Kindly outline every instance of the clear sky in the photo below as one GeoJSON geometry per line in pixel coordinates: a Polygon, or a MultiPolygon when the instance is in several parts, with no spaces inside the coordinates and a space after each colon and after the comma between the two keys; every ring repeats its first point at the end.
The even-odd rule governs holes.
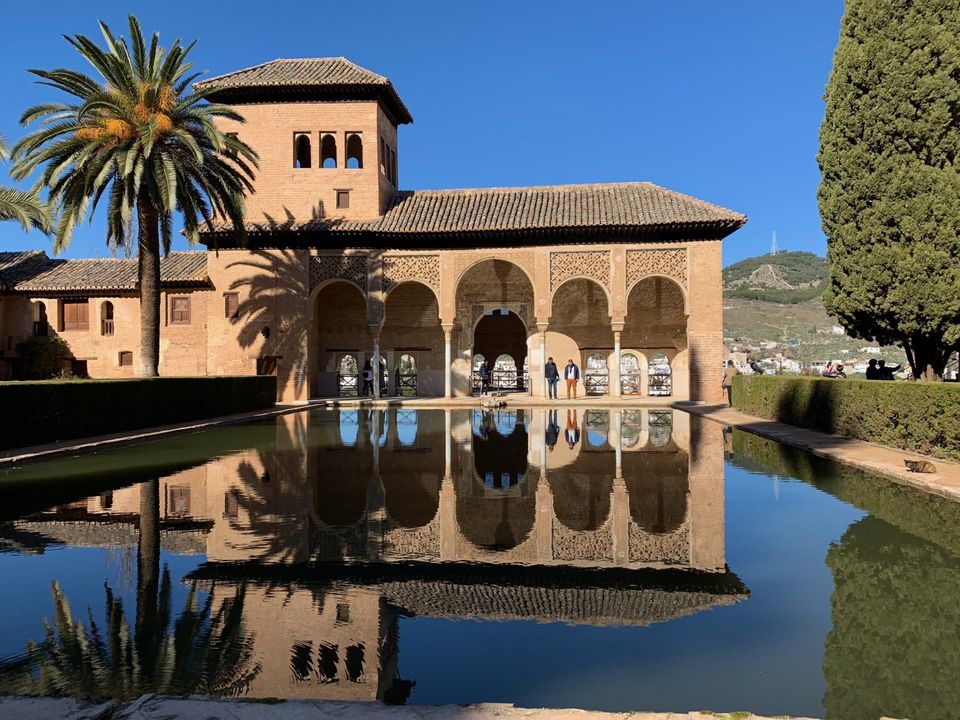
{"type": "MultiPolygon", "coordinates": [[[[99,38],[96,19],[104,19],[117,31],[124,30],[128,11],[137,14],[146,32],[159,31],[165,45],[178,37],[199,42],[192,55],[196,68],[216,75],[281,57],[344,56],[391,79],[416,120],[399,131],[400,186],[407,189],[509,186],[595,182],[648,181],[746,213],[751,221],[725,243],[725,264],[768,251],[774,229],[782,249],[826,251],[815,199],[819,176],[815,158],[824,93],[843,10],[842,0],[644,0],[593,2],[558,0],[358,2],[319,0],[168,0],[150,3],[113,0],[85,3],[48,0],[5,4],[1,72],[0,131],[12,142],[23,134],[17,119],[28,105],[57,98],[55,90],[34,84],[26,68],[83,67],[85,63],[60,35],[81,32],[99,38]]],[[[78,229],[66,256],[108,256],[102,216],[78,229]]],[[[49,240],[39,233],[24,235],[14,223],[0,224],[0,250],[50,248],[49,240]]]]}

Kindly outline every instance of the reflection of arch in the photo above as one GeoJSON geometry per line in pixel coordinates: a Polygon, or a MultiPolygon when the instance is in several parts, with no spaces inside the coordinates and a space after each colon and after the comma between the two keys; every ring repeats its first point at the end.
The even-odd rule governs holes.
{"type": "Polygon", "coordinates": [[[555,517],[568,529],[576,531],[595,531],[603,525],[610,513],[615,463],[615,453],[608,445],[605,451],[580,452],[572,464],[549,471],[548,480],[552,492],[555,517]]]}
{"type": "Polygon", "coordinates": [[[456,499],[456,512],[458,525],[463,536],[477,547],[490,550],[506,550],[517,546],[531,534],[536,517],[534,483],[526,482],[528,438],[523,413],[518,411],[515,431],[505,437],[498,432],[493,416],[488,413],[482,413],[479,433],[473,436],[473,466],[466,466],[457,479],[456,499]]]}
{"type": "Polygon", "coordinates": [[[310,430],[317,433],[319,442],[309,447],[310,461],[311,510],[317,521],[322,525],[339,528],[351,527],[363,519],[367,505],[367,486],[373,470],[373,464],[370,440],[372,430],[370,413],[362,409],[325,414],[310,430]],[[355,433],[356,440],[352,446],[345,445],[344,440],[355,433]]]}
{"type": "Polygon", "coordinates": [[[101,319],[101,335],[106,336],[110,336],[114,334],[114,307],[112,302],[108,301],[104,301],[101,305],[100,311],[101,319]]]}
{"type": "Polygon", "coordinates": [[[320,153],[321,153],[320,162],[322,168],[337,168],[336,137],[331,133],[325,133],[321,136],[320,153]]]}
{"type": "Polygon", "coordinates": [[[349,169],[362,169],[363,165],[363,153],[362,140],[360,135],[356,133],[351,133],[347,135],[346,146],[346,167],[349,169]]]}
{"type": "Polygon", "coordinates": [[[294,137],[294,168],[305,169],[311,167],[312,161],[311,139],[309,133],[296,133],[294,137]]]}
{"type": "Polygon", "coordinates": [[[628,491],[631,517],[646,532],[658,534],[673,532],[682,526],[687,514],[689,486],[689,461],[686,451],[671,450],[625,453],[622,457],[623,474],[628,491]]]}
{"type": "Polygon", "coordinates": [[[384,491],[384,504],[387,515],[396,525],[410,529],[422,527],[429,524],[434,518],[439,508],[440,489],[444,471],[443,436],[443,414],[399,409],[390,409],[388,417],[389,426],[388,441],[381,451],[379,467],[384,491]],[[407,430],[411,424],[414,428],[412,434],[407,430]]]}

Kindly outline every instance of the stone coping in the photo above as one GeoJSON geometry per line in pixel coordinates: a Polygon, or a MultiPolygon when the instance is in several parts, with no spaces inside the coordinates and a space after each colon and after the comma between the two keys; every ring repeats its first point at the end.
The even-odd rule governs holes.
{"type": "Polygon", "coordinates": [[[807,451],[815,455],[853,466],[889,479],[900,484],[960,502],[960,464],[904,450],[798,427],[745,414],[723,405],[677,404],[683,409],[693,414],[807,451]],[[937,472],[929,473],[910,472],[906,468],[903,460],[927,460],[935,466],[937,472]]]}
{"type": "Polygon", "coordinates": [[[222,700],[202,697],[172,698],[153,695],[145,695],[130,703],[105,702],[99,703],[63,698],[0,697],[0,717],[15,717],[19,720],[98,720],[108,717],[112,720],[242,720],[350,720],[364,718],[382,718],[386,720],[486,720],[494,718],[536,720],[677,720],[771,720],[745,712],[719,713],[705,711],[682,713],[626,712],[603,712],[572,709],[535,709],[517,708],[512,705],[488,703],[462,706],[452,705],[430,706],[391,706],[367,702],[306,701],[266,701],[222,700]]]}

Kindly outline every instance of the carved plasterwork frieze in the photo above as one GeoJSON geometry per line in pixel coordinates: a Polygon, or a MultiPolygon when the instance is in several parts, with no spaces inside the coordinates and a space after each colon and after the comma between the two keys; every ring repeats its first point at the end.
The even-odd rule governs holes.
{"type": "Polygon", "coordinates": [[[629,289],[637,282],[647,276],[656,275],[669,277],[677,281],[684,289],[688,289],[687,252],[685,248],[628,250],[626,256],[626,284],[629,289]]]}
{"type": "Polygon", "coordinates": [[[326,281],[336,279],[346,280],[355,284],[365,293],[367,289],[367,256],[360,254],[337,254],[335,255],[318,255],[310,257],[310,284],[311,290],[326,281]]]}
{"type": "Polygon", "coordinates": [[[610,252],[606,250],[592,250],[588,251],[564,251],[550,252],[550,287],[552,291],[568,280],[575,278],[589,278],[595,280],[608,290],[610,283],[610,252]]]}
{"type": "Polygon", "coordinates": [[[384,291],[388,292],[397,285],[405,281],[414,280],[422,282],[438,293],[440,289],[440,254],[419,254],[403,255],[395,254],[382,256],[382,286],[384,291]]]}

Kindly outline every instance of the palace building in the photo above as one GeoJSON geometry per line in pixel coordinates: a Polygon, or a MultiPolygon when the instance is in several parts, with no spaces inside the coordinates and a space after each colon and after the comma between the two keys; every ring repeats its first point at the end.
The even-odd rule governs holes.
{"type": "MultiPolygon", "coordinates": [[[[668,396],[676,399],[719,400],[722,371],[721,240],[747,222],[743,215],[647,182],[453,190],[400,190],[398,128],[414,120],[390,81],[343,58],[277,60],[203,81],[213,100],[234,106],[247,122],[222,121],[224,132],[236,133],[261,156],[254,194],[247,199],[247,240],[240,244],[228,225],[208,227],[202,238],[206,251],[170,253],[162,262],[161,375],[276,373],[282,401],[356,394],[365,362],[382,371],[375,394],[458,397],[472,393],[479,361],[493,362],[495,385],[544,396],[543,365],[551,355],[561,367],[571,358],[581,367],[580,395],[668,396]]],[[[42,252],[0,253],[0,373],[15,373],[17,344],[34,334],[58,334],[70,345],[75,373],[99,378],[131,376],[140,341],[135,259],[52,259],[42,252]]]]}

